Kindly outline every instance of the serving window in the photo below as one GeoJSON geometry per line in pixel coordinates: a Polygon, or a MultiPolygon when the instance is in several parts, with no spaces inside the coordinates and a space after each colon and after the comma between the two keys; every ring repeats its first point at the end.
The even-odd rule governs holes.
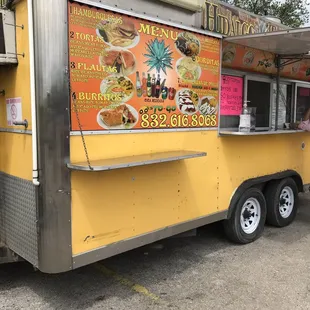
{"type": "Polygon", "coordinates": [[[272,101],[273,99],[273,79],[260,76],[251,75],[239,72],[233,72],[227,71],[222,75],[221,90],[220,119],[220,130],[228,130],[237,131],[239,126],[240,115],[242,112],[243,105],[246,101],[249,108],[255,108],[256,122],[256,129],[263,130],[268,130],[271,126],[272,101]]]}
{"type": "Polygon", "coordinates": [[[295,112],[296,110],[295,117],[295,121],[299,122],[300,121],[302,120],[306,112],[310,107],[310,85],[306,84],[297,84],[296,87],[296,107],[295,112]]]}
{"type": "MultiPolygon", "coordinates": [[[[278,120],[277,124],[279,129],[283,129],[285,127],[284,123],[290,123],[294,120],[294,116],[293,114],[294,110],[293,108],[294,104],[294,100],[293,83],[285,82],[281,82],[280,85],[279,99],[278,120]]],[[[272,113],[272,117],[271,124],[272,128],[275,128],[276,122],[276,97],[277,87],[276,83],[273,83],[273,90],[272,113]]]]}
{"type": "Polygon", "coordinates": [[[225,70],[222,76],[221,89],[221,99],[219,115],[219,131],[227,133],[231,132],[234,133],[239,131],[240,114],[242,113],[242,107],[245,101],[249,108],[255,108],[255,132],[263,133],[272,131],[277,127],[279,133],[290,128],[289,123],[298,122],[304,117],[305,113],[310,107],[310,83],[297,83],[293,81],[282,79],[280,83],[278,115],[277,122],[276,118],[277,87],[275,79],[263,76],[229,70],[225,70]]]}
{"type": "Polygon", "coordinates": [[[272,92],[272,84],[271,80],[263,80],[265,79],[260,80],[251,78],[247,78],[247,93],[246,98],[248,107],[252,107],[256,108],[256,128],[264,128],[268,129],[270,126],[270,119],[272,92]]]}

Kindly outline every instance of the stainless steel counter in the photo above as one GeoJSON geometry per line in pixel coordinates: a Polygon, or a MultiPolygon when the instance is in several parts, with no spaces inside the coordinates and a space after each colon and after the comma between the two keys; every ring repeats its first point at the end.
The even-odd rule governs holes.
{"type": "Polygon", "coordinates": [[[199,157],[207,156],[207,153],[203,152],[189,151],[170,151],[166,152],[147,154],[123,157],[117,158],[111,158],[91,161],[90,166],[88,162],[72,163],[68,163],[67,167],[72,170],[87,171],[102,171],[132,167],[148,165],[161,163],[181,160],[194,158],[199,157]]]}
{"type": "Polygon", "coordinates": [[[263,131],[264,130],[252,132],[244,132],[225,130],[221,130],[223,131],[219,131],[219,136],[248,136],[267,135],[288,134],[301,133],[305,132],[302,130],[276,130],[278,131],[273,130],[269,130],[263,131]]]}

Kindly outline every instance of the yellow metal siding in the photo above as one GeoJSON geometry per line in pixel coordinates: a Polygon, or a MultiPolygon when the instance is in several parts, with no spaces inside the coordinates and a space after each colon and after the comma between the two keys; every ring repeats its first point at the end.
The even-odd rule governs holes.
{"type": "MultiPolygon", "coordinates": [[[[209,149],[208,144],[215,145],[217,141],[216,131],[210,132],[187,132],[90,136],[85,137],[91,159],[105,158],[172,150],[187,150],[208,151],[208,156],[176,162],[97,173],[72,172],[72,211],[73,253],[75,254],[160,228],[212,213],[217,211],[217,161],[218,156],[216,146],[209,149]]],[[[73,162],[84,160],[84,153],[80,137],[71,137],[71,158],[73,162]]]]}
{"type": "Polygon", "coordinates": [[[31,140],[31,136],[23,134],[9,133],[0,132],[0,143],[1,147],[0,164],[0,171],[4,172],[10,175],[16,176],[28,180],[32,180],[32,168],[31,170],[32,163],[31,140]]]}
{"type": "MultiPolygon", "coordinates": [[[[310,146],[310,137],[307,133],[249,137],[218,137],[216,131],[193,132],[156,133],[92,136],[85,136],[91,160],[105,158],[172,150],[194,150],[208,152],[207,157],[198,158],[177,162],[103,172],[72,172],[72,238],[73,254],[77,254],[125,239],[147,233],[161,228],[207,215],[228,208],[231,197],[235,189],[244,181],[250,178],[266,175],[289,169],[297,170],[304,177],[304,183],[310,183],[310,176],[307,166],[307,153],[310,146]],[[303,141],[307,142],[306,151],[300,149],[303,141]]],[[[75,136],[71,138],[71,162],[85,161],[81,137],[75,136]]]]}
{"type": "Polygon", "coordinates": [[[294,170],[302,176],[304,183],[310,183],[310,174],[307,172],[308,170],[306,151],[310,148],[310,133],[299,133],[297,134],[290,134],[268,135],[240,137],[223,137],[219,139],[220,145],[220,191],[219,195],[220,199],[220,210],[227,209],[231,197],[233,193],[244,181],[261,176],[268,175],[287,170],[294,170]],[[301,146],[303,141],[307,142],[306,150],[302,150],[301,146]]]}
{"type": "MultiPolygon", "coordinates": [[[[6,116],[6,98],[22,97],[22,110],[23,118],[28,120],[29,124],[28,130],[31,129],[31,115],[30,92],[29,57],[29,48],[27,14],[27,1],[25,0],[18,3],[15,8],[16,14],[16,24],[20,26],[24,24],[24,29],[17,27],[16,31],[17,53],[21,54],[24,53],[26,57],[18,56],[19,66],[0,66],[0,89],[5,89],[5,96],[0,96],[0,127],[5,128],[22,128],[24,127],[8,126],[6,116]]],[[[27,135],[5,132],[0,133],[2,153],[1,151],[0,160],[1,171],[22,178],[31,180],[32,166],[31,151],[31,136],[27,135]]]]}

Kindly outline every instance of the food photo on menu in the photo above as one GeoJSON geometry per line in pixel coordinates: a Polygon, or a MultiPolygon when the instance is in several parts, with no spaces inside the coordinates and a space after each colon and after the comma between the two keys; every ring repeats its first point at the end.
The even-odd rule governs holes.
{"type": "Polygon", "coordinates": [[[118,48],[114,47],[116,48],[110,48],[105,51],[105,55],[101,56],[100,57],[100,65],[105,66],[109,66],[116,69],[116,73],[126,76],[130,75],[131,74],[135,71],[136,65],[136,59],[134,55],[131,51],[124,49],[118,48]]]}
{"type": "Polygon", "coordinates": [[[99,35],[108,45],[128,48],[133,47],[138,44],[139,40],[139,34],[134,24],[130,19],[126,18],[122,18],[122,22],[118,23],[109,21],[102,21],[98,26],[97,30],[99,35]]]}

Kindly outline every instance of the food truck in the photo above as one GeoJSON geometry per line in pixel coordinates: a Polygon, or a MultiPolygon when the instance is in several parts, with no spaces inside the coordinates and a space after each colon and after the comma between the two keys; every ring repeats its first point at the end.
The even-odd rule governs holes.
{"type": "Polygon", "coordinates": [[[294,219],[298,209],[298,193],[306,191],[310,183],[310,170],[306,164],[310,154],[310,134],[291,125],[302,119],[310,105],[310,65],[308,53],[310,49],[310,28],[289,29],[270,17],[260,17],[220,2],[205,0],[112,1],[86,0],[2,1],[0,15],[0,135],[2,151],[0,155],[0,262],[26,260],[44,273],[60,273],[75,269],[138,247],[221,220],[229,239],[242,244],[252,242],[261,236],[266,222],[277,227],[288,226],[294,219]]]}

